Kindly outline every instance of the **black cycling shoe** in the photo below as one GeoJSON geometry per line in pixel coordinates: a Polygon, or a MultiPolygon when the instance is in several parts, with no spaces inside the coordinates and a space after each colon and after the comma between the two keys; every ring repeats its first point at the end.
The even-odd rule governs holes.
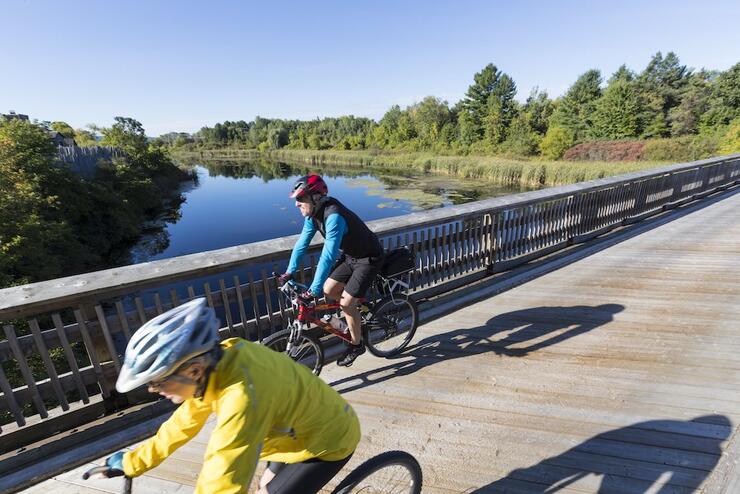
{"type": "Polygon", "coordinates": [[[348,367],[352,365],[358,356],[366,352],[364,343],[360,343],[359,345],[352,345],[354,344],[347,345],[347,349],[341,357],[337,362],[337,365],[342,366],[348,367]]]}

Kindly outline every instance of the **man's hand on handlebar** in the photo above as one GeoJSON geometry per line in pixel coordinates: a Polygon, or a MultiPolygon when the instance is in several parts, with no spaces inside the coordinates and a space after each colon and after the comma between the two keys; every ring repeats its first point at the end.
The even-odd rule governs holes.
{"type": "Polygon", "coordinates": [[[282,287],[286,283],[291,280],[293,279],[292,273],[287,272],[280,275],[277,280],[278,284],[278,286],[282,287]]]}
{"type": "Polygon", "coordinates": [[[310,289],[298,294],[297,297],[300,303],[304,305],[309,305],[314,302],[316,297],[315,296],[311,291],[310,289]]]}

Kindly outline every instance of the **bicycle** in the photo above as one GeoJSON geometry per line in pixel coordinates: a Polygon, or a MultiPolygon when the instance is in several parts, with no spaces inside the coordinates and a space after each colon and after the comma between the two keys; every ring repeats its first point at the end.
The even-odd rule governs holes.
{"type": "MultiPolygon", "coordinates": [[[[332,494],[373,493],[397,493],[420,494],[423,478],[421,467],[416,459],[408,453],[401,451],[388,451],[369,459],[361,464],[342,480],[332,492],[332,494]]],[[[107,472],[108,466],[99,466],[91,469],[84,473],[82,477],[85,481],[92,475],[107,472]]],[[[132,494],[132,481],[131,477],[125,477],[123,494],[132,494]]]]}
{"type": "MultiPolygon", "coordinates": [[[[405,293],[409,285],[398,277],[380,274],[375,278],[369,292],[379,295],[376,302],[360,299],[360,313],[363,339],[369,351],[375,356],[388,358],[396,355],[408,346],[418,326],[418,309],[415,302],[405,293]]],[[[324,362],[324,350],[320,337],[327,333],[333,334],[345,342],[351,343],[351,336],[348,331],[344,332],[337,330],[321,316],[328,315],[336,315],[341,309],[339,302],[325,303],[306,303],[300,299],[299,294],[308,288],[302,284],[291,279],[278,289],[287,299],[296,317],[289,319],[287,328],[274,333],[263,340],[262,344],[276,351],[286,353],[294,360],[308,367],[316,375],[320,375],[324,362]],[[319,330],[317,335],[315,329],[319,330]]],[[[279,276],[273,272],[273,276],[279,276]]]]}

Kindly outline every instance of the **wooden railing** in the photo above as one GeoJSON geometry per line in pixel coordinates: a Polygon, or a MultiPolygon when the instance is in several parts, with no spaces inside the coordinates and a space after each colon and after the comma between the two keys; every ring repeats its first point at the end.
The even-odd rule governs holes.
{"type": "MultiPolygon", "coordinates": [[[[283,325],[285,310],[275,292],[275,280],[267,273],[284,270],[297,235],[255,243],[0,290],[0,315],[6,340],[0,340],[0,414],[6,418],[0,425],[0,455],[12,447],[78,425],[140,398],[134,393],[122,398],[115,393],[114,384],[128,338],[146,320],[193,297],[205,296],[225,324],[221,334],[259,340],[283,325]]],[[[411,275],[413,291],[421,295],[440,292],[471,275],[483,276],[508,269],[577,242],[581,242],[626,223],[637,221],[674,205],[693,200],[740,182],[740,154],[581,183],[508,196],[370,222],[387,248],[405,245],[412,247],[418,265],[411,275]]],[[[304,281],[311,279],[320,247],[316,242],[309,251],[309,261],[300,274],[304,281]]]]}

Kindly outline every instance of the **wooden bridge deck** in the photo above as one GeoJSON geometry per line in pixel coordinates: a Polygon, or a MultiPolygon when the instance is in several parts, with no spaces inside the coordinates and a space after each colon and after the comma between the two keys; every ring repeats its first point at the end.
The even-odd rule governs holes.
{"type": "MultiPolygon", "coordinates": [[[[733,466],[738,454],[734,438],[740,417],[740,196],[736,193],[508,291],[469,306],[420,327],[415,346],[402,357],[389,361],[363,355],[350,370],[329,365],[322,375],[356,407],[363,425],[363,441],[349,468],[382,450],[401,449],[414,453],[424,468],[424,493],[572,492],[639,493],[738,492],[733,466]]],[[[135,484],[134,492],[191,493],[206,439],[204,434],[135,484]]],[[[116,481],[81,482],[78,469],[38,485],[25,492],[118,492],[116,481]]]]}

